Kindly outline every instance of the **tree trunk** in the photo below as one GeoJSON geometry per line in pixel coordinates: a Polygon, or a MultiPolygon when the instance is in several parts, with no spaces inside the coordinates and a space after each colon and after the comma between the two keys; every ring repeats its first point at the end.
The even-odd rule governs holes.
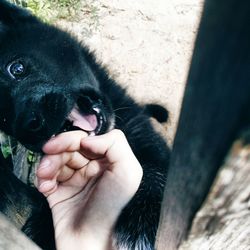
{"type": "MultiPolygon", "coordinates": [[[[249,51],[250,37],[250,1],[222,0],[206,0],[193,55],[192,61],[185,91],[181,113],[172,152],[162,208],[157,241],[157,250],[175,250],[185,238],[191,223],[196,213],[200,208],[207,194],[216,174],[231,146],[243,128],[250,124],[249,117],[250,95],[250,55],[249,51]]],[[[234,147],[206,203],[195,219],[189,240],[182,245],[182,249],[250,249],[250,201],[249,150],[245,143],[237,142],[234,147]]]]}
{"type": "Polygon", "coordinates": [[[180,248],[182,250],[205,250],[209,249],[214,250],[243,250],[250,249],[250,160],[250,146],[245,144],[243,140],[236,142],[233,147],[223,166],[219,175],[204,205],[198,213],[195,218],[187,241],[182,244],[180,248]]]}

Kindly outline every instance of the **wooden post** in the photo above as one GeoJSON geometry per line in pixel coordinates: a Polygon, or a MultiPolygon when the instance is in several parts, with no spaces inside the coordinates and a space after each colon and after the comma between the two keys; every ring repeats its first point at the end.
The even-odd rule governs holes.
{"type": "Polygon", "coordinates": [[[158,250],[172,250],[177,248],[186,235],[195,214],[200,207],[206,196],[217,172],[227,152],[240,129],[249,122],[250,90],[250,2],[233,0],[206,0],[202,18],[196,42],[186,88],[178,127],[173,147],[168,176],[164,197],[156,245],[158,250]]]}

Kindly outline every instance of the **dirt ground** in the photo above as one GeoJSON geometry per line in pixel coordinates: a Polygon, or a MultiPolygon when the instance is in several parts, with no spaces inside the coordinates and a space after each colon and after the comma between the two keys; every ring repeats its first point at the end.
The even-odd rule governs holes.
{"type": "Polygon", "coordinates": [[[117,0],[111,1],[107,0],[95,1],[90,0],[88,5],[92,6],[82,10],[77,20],[64,22],[60,21],[59,25],[70,31],[92,49],[96,52],[98,59],[106,65],[110,71],[111,75],[121,84],[127,87],[129,93],[136,98],[137,102],[146,103],[152,102],[161,104],[169,110],[170,114],[170,118],[167,126],[167,138],[171,144],[174,135],[178,118],[182,97],[195,38],[203,4],[203,0],[141,0],[129,1],[117,0]]]}

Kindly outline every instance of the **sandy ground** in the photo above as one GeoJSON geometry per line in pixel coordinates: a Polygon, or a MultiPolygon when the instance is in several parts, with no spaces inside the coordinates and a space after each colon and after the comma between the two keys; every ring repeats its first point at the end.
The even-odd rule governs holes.
{"type": "Polygon", "coordinates": [[[77,20],[70,22],[60,22],[60,25],[70,31],[95,51],[98,59],[106,65],[110,71],[111,75],[121,84],[127,87],[128,91],[138,102],[145,103],[159,103],[166,107],[170,113],[170,119],[165,128],[167,128],[167,137],[171,143],[174,135],[178,118],[182,97],[195,38],[203,4],[203,0],[137,0],[131,1],[115,0],[113,1],[107,0],[89,2],[96,10],[94,15],[91,11],[82,10],[77,20]]]}

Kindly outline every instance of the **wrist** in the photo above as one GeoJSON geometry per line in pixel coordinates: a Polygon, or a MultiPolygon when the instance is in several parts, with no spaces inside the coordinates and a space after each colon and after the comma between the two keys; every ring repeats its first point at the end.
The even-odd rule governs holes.
{"type": "Polygon", "coordinates": [[[111,235],[109,234],[97,232],[95,233],[91,232],[87,232],[83,230],[82,230],[78,233],[79,232],[69,233],[72,235],[66,234],[68,235],[60,236],[56,237],[56,249],[59,250],[73,250],[77,249],[82,250],[89,250],[87,249],[96,250],[111,250],[113,249],[112,244],[111,235]]]}

